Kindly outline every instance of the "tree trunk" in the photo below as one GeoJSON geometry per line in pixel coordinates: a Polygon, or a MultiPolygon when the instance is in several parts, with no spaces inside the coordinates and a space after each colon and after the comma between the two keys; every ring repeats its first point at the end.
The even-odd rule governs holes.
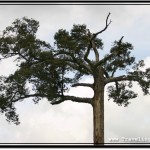
{"type": "Polygon", "coordinates": [[[102,70],[100,69],[96,76],[95,78],[94,76],[94,91],[93,108],[93,116],[94,132],[94,145],[103,145],[104,143],[104,78],[102,70]]]}

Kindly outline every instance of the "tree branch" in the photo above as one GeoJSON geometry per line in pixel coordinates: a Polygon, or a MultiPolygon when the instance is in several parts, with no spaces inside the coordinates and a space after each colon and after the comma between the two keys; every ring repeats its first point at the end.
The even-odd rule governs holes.
{"type": "Polygon", "coordinates": [[[102,33],[103,32],[107,29],[111,22],[111,19],[108,24],[108,19],[111,13],[109,11],[109,13],[106,19],[106,25],[104,29],[94,34],[93,35],[92,40],[96,38],[97,35],[102,33]]]}
{"type": "Polygon", "coordinates": [[[55,100],[50,103],[53,105],[59,104],[67,100],[70,100],[74,102],[85,103],[93,104],[92,103],[92,98],[84,98],[72,96],[64,95],[64,96],[59,99],[61,100],[55,100]]]}
{"type": "Polygon", "coordinates": [[[127,75],[128,76],[124,75],[122,76],[109,78],[107,79],[105,79],[105,84],[107,84],[113,82],[126,81],[138,81],[137,77],[136,79],[135,76],[127,75]]]}
{"type": "MultiPolygon", "coordinates": [[[[118,53],[114,52],[113,52],[102,59],[96,64],[95,65],[94,67],[97,67],[103,64],[107,61],[111,59],[113,57],[118,55],[119,53],[119,51],[116,52],[118,53]]],[[[118,50],[120,48],[122,40],[124,36],[123,35],[119,41],[118,47],[119,45],[118,50]]]]}
{"type": "Polygon", "coordinates": [[[88,58],[90,52],[91,46],[91,44],[89,44],[88,48],[84,56],[84,60],[92,67],[92,63],[91,62],[88,58]]]}
{"type": "Polygon", "coordinates": [[[93,40],[92,41],[92,47],[94,51],[95,55],[96,62],[99,62],[99,54],[97,49],[93,40]]]}
{"type": "Polygon", "coordinates": [[[107,61],[111,59],[114,55],[113,53],[112,53],[108,55],[102,59],[96,64],[95,65],[94,67],[96,68],[101,65],[105,63],[107,61]]]}
{"type": "Polygon", "coordinates": [[[112,72],[111,77],[113,77],[115,72],[116,72],[117,68],[117,66],[115,66],[113,71],[112,72]]]}
{"type": "Polygon", "coordinates": [[[89,52],[90,54],[90,49],[93,48],[95,55],[96,61],[99,61],[99,54],[97,50],[94,42],[92,38],[93,37],[89,29],[87,29],[88,33],[87,36],[88,34],[89,39],[89,43],[87,51],[85,54],[84,58],[86,62],[87,61],[90,65],[91,66],[92,66],[91,62],[88,58],[89,52]]]}
{"type": "Polygon", "coordinates": [[[71,63],[72,62],[76,63],[80,66],[78,67],[82,67],[89,71],[91,74],[92,72],[89,66],[88,66],[80,61],[79,61],[73,56],[74,55],[68,52],[62,51],[60,51],[57,53],[53,55],[55,56],[63,54],[70,56],[72,59],[71,63]]]}
{"type": "Polygon", "coordinates": [[[28,62],[29,60],[18,51],[19,56],[20,56],[28,62]]]}
{"type": "Polygon", "coordinates": [[[73,84],[72,87],[82,86],[89,87],[93,89],[93,84],[85,83],[75,83],[77,84],[73,84]]]}
{"type": "Polygon", "coordinates": [[[85,60],[85,62],[86,60],[91,67],[92,65],[92,64],[90,60],[88,58],[89,53],[91,48],[93,48],[95,54],[96,62],[99,62],[99,54],[94,42],[94,40],[98,34],[102,33],[103,32],[107,29],[111,22],[111,19],[109,23],[108,24],[108,19],[110,15],[110,13],[109,13],[106,19],[106,25],[104,29],[92,35],[88,29],[88,34],[90,39],[90,43],[88,47],[88,49],[86,53],[84,58],[85,60]]]}
{"type": "Polygon", "coordinates": [[[33,97],[38,97],[36,96],[42,97],[46,97],[46,95],[38,94],[32,94],[28,95],[25,95],[14,100],[12,100],[12,102],[16,102],[22,99],[33,97]]]}

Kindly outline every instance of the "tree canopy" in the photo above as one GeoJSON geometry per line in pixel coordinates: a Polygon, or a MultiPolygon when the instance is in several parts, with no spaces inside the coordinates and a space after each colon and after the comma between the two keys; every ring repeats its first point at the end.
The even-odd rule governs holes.
{"type": "Polygon", "coordinates": [[[0,112],[5,114],[8,121],[12,121],[17,124],[19,124],[19,120],[14,104],[18,101],[22,101],[27,98],[32,97],[33,101],[36,103],[43,98],[46,98],[53,105],[69,100],[76,102],[79,102],[92,104],[92,98],[84,98],[76,96],[71,96],[66,94],[71,87],[83,86],[93,88],[93,84],[87,83],[80,83],[80,79],[86,76],[90,76],[95,77],[98,72],[98,68],[103,68],[104,83],[106,84],[114,82],[116,84],[108,86],[108,93],[109,99],[111,99],[119,105],[127,106],[129,104],[129,100],[138,96],[132,89],[133,83],[134,81],[138,82],[145,95],[149,94],[150,82],[150,67],[143,71],[141,69],[144,65],[144,61],[135,62],[135,58],[132,54],[133,47],[131,43],[123,42],[123,35],[119,40],[115,41],[108,54],[107,54],[101,59],[99,54],[103,48],[103,44],[102,39],[98,38],[98,35],[105,31],[112,21],[108,22],[109,14],[106,20],[106,25],[104,29],[96,33],[91,33],[85,24],[81,25],[74,25],[70,31],[63,29],[58,30],[54,36],[55,43],[53,47],[48,43],[37,38],[36,35],[39,25],[38,21],[24,17],[21,19],[16,19],[11,26],[7,26],[0,38],[0,60],[6,59],[11,57],[15,57],[16,64],[19,68],[14,73],[7,76],[0,76],[0,112]],[[119,70],[126,70],[126,74],[119,76],[115,73],[119,70]],[[89,58],[90,52],[94,52],[94,59],[89,58]]]}

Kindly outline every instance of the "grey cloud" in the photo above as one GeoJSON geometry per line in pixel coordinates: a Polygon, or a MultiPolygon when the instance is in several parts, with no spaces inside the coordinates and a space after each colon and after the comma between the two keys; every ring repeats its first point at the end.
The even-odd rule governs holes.
{"type": "Polygon", "coordinates": [[[72,103],[66,102],[58,106],[54,107],[50,105],[47,101],[43,100],[36,105],[31,102],[29,99],[25,101],[17,104],[17,111],[20,115],[20,119],[21,123],[18,127],[12,124],[8,124],[3,116],[1,119],[1,129],[0,138],[0,142],[13,143],[68,143],[79,143],[92,142],[92,127],[91,123],[92,121],[89,117],[91,118],[92,113],[91,112],[91,106],[74,103],[72,103]]]}

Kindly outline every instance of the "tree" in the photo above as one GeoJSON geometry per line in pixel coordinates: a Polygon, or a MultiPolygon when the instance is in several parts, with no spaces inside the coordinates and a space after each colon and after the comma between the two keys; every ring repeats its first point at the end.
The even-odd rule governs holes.
{"type": "Polygon", "coordinates": [[[104,89],[107,84],[114,83],[113,85],[108,86],[108,93],[109,99],[113,99],[113,101],[119,105],[129,106],[129,99],[137,97],[137,93],[131,90],[132,86],[135,81],[140,85],[145,95],[149,94],[150,82],[150,67],[143,71],[141,69],[144,65],[144,61],[135,62],[135,57],[130,55],[133,48],[132,44],[123,41],[123,36],[117,41],[115,41],[109,53],[102,57],[99,56],[100,52],[103,48],[103,41],[97,37],[107,29],[111,22],[109,20],[110,12],[106,19],[106,24],[103,30],[93,34],[85,25],[74,25],[70,32],[69,32],[61,28],[54,36],[55,41],[53,47],[48,43],[36,38],[36,33],[39,26],[39,22],[33,19],[29,19],[25,17],[21,19],[17,19],[9,26],[4,30],[0,38],[0,48],[1,60],[14,57],[18,68],[14,73],[8,76],[0,76],[0,109],[1,113],[4,113],[8,121],[12,121],[16,124],[19,124],[19,120],[14,104],[19,101],[22,101],[27,98],[32,97],[35,103],[44,98],[46,98],[53,105],[59,104],[67,100],[70,100],[74,102],[85,103],[90,104],[93,108],[94,136],[94,144],[96,145],[104,143],[104,89]],[[77,87],[82,86],[91,88],[94,92],[93,98],[86,98],[67,95],[67,90],[72,87],[77,87]],[[80,79],[86,76],[92,76],[94,80],[94,84],[86,83],[81,83],[80,79]],[[124,75],[117,76],[119,70],[123,70],[124,75]],[[90,53],[94,53],[94,58],[90,59],[90,53]],[[32,90],[28,87],[32,87],[32,90]]]}

